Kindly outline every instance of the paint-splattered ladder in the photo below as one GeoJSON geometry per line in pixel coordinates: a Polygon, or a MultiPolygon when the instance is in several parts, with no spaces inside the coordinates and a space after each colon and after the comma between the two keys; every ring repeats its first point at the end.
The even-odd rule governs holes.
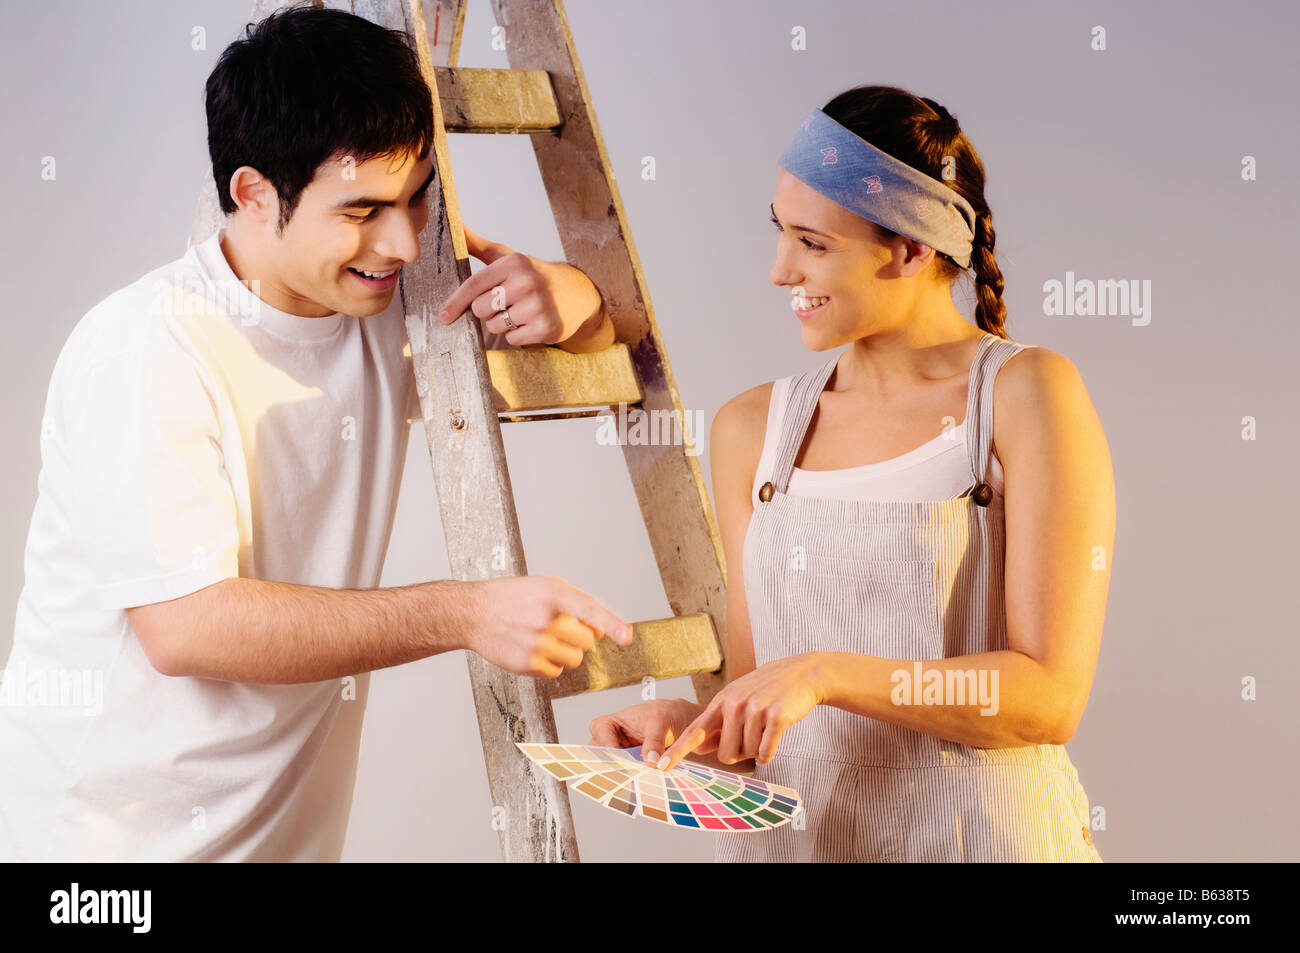
{"type": "MultiPolygon", "coordinates": [[[[499,423],[587,416],[617,410],[620,403],[686,421],[561,0],[491,0],[512,69],[455,68],[465,11],[465,0],[345,0],[328,4],[409,34],[434,95],[437,168],[441,200],[422,236],[422,258],[404,268],[402,295],[452,574],[461,581],[527,574],[499,423]],[[617,344],[596,353],[574,354],[557,348],[485,349],[478,319],[440,324],[433,315],[471,273],[447,149],[446,132],[529,134],[568,262],[583,270],[601,290],[615,327],[617,344]]],[[[505,808],[499,841],[506,861],[576,861],[579,856],[566,787],[521,755],[514,742],[557,742],[552,699],[659,678],[691,675],[699,702],[707,702],[722,686],[725,560],[699,464],[683,445],[624,444],[622,448],[674,618],[635,623],[633,644],[624,650],[608,639],[599,640],[581,668],[552,681],[517,677],[467,652],[493,805],[505,808]]],[[[190,237],[199,242],[219,228],[221,217],[209,171],[190,237]]],[[[284,4],[278,0],[256,0],[250,19],[257,21],[284,4]]]]}

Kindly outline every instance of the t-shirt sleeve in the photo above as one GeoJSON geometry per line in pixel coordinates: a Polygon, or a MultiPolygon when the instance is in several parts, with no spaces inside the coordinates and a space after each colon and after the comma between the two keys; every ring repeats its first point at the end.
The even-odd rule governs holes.
{"type": "Polygon", "coordinates": [[[130,350],[96,362],[75,377],[62,416],[68,466],[71,530],[85,549],[91,570],[91,584],[105,605],[122,608],[175,599],[238,574],[239,530],[236,497],[226,469],[217,403],[194,358],[179,349],[164,348],[130,350]]]}

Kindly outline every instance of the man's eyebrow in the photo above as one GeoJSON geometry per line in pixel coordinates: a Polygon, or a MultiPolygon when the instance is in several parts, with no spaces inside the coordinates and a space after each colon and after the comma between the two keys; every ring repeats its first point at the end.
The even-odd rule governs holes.
{"type": "MultiPolygon", "coordinates": [[[[334,204],[333,209],[340,210],[375,207],[390,207],[396,204],[394,201],[367,197],[359,197],[334,204]]],[[[437,169],[436,164],[424,182],[414,194],[418,195],[428,189],[436,175],[437,169]]]]}
{"type": "MultiPolygon", "coordinates": [[[[810,233],[833,240],[835,237],[819,231],[804,226],[796,225],[791,225],[790,227],[796,230],[810,233]]],[[[774,205],[770,205],[773,222],[779,223],[774,209],[774,205]]]]}

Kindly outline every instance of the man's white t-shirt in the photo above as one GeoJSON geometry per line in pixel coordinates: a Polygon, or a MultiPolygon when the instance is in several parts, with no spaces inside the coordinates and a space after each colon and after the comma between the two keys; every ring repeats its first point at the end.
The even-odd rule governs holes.
{"type": "Polygon", "coordinates": [[[69,335],[52,372],[41,435],[42,468],[25,554],[25,582],[17,605],[14,643],[0,695],[0,856],[28,860],[337,860],[341,854],[354,785],[368,676],[303,684],[261,685],[162,675],[150,664],[123,609],[173,599],[234,576],[334,588],[377,588],[392,527],[411,421],[420,417],[399,289],[385,312],[361,319],[339,313],[315,319],[281,312],[248,295],[219,247],[220,231],[176,260],[107,297],[84,316],[69,335]]]}

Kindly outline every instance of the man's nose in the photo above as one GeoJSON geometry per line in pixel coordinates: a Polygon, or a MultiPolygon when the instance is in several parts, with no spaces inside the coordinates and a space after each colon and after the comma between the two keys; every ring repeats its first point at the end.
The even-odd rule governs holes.
{"type": "Polygon", "coordinates": [[[416,261],[420,256],[419,234],[420,228],[416,227],[417,223],[408,216],[397,215],[391,217],[393,221],[386,230],[376,248],[377,253],[387,258],[396,258],[408,263],[416,261]]]}

